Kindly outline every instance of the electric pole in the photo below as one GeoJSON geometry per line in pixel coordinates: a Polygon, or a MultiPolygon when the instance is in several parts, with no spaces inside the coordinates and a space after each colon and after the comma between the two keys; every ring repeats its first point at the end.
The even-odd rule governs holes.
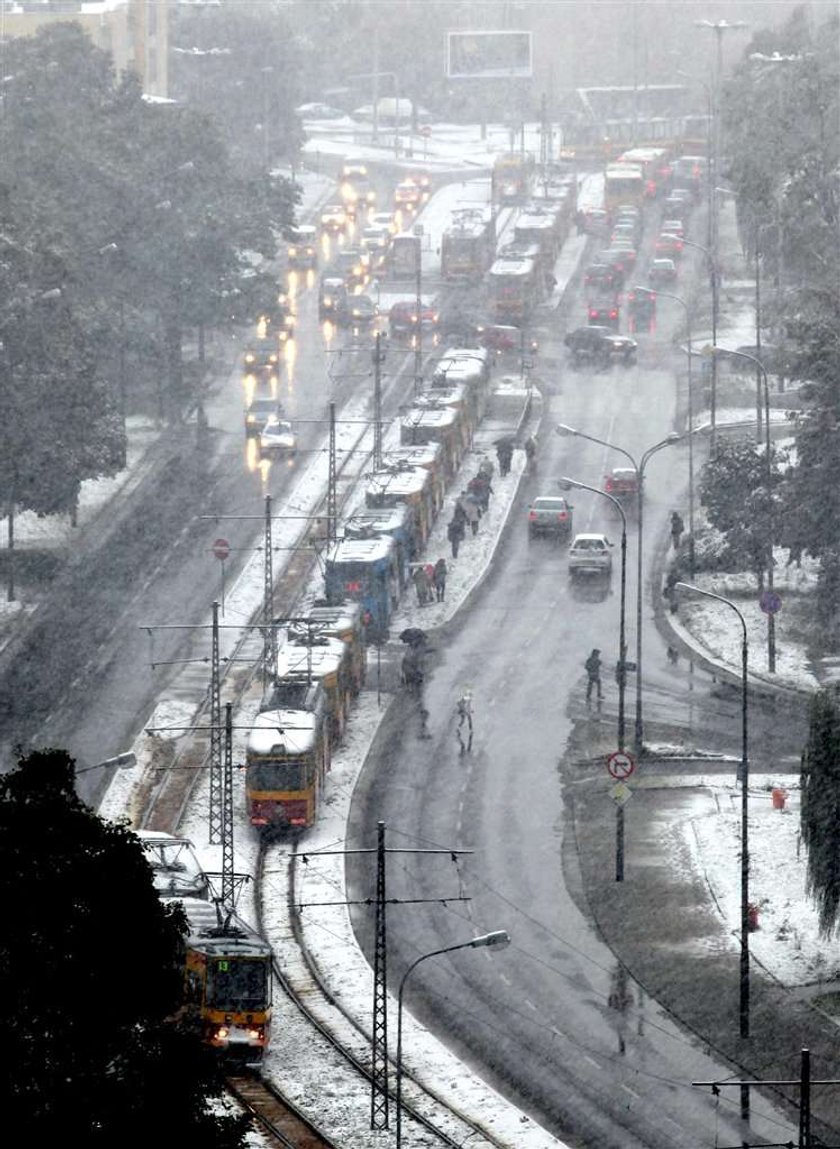
{"type": "Polygon", "coordinates": [[[219,844],[222,839],[223,826],[222,803],[222,737],[220,691],[219,618],[219,603],[214,601],[212,607],[211,685],[210,689],[211,699],[210,715],[211,733],[211,749],[209,803],[209,844],[219,844]]]}
{"type": "Polygon", "coordinates": [[[327,508],[327,543],[331,545],[336,542],[337,532],[337,501],[336,440],[335,401],[330,401],[329,406],[329,452],[328,475],[327,508]]]}
{"type": "MultiPolygon", "coordinates": [[[[375,912],[374,996],[373,1001],[371,1100],[371,1129],[389,1129],[388,1059],[387,1044],[387,984],[386,875],[386,858],[388,854],[446,855],[455,861],[462,855],[471,854],[473,850],[396,848],[388,848],[385,844],[385,823],[380,821],[377,825],[377,843],[374,849],[368,848],[318,851],[298,856],[305,866],[317,858],[333,856],[369,855],[375,852],[377,860],[375,912]]],[[[461,895],[448,898],[428,898],[405,900],[391,899],[391,905],[418,904],[450,904],[454,902],[467,902],[472,899],[461,895]]],[[[300,910],[317,907],[362,905],[369,907],[372,901],[368,898],[357,901],[321,902],[299,902],[296,907],[300,910]]]]}
{"type": "Polygon", "coordinates": [[[422,255],[422,225],[415,224],[416,260],[416,324],[414,353],[414,386],[415,394],[419,393],[422,388],[422,255]]]}
{"type": "Polygon", "coordinates": [[[233,909],[234,903],[234,868],[233,835],[234,829],[232,792],[233,788],[232,749],[233,734],[232,715],[232,705],[229,701],[226,706],[223,793],[222,842],[222,884],[221,895],[223,906],[233,909]]]}
{"type": "Polygon", "coordinates": [[[374,373],[374,410],[373,414],[374,422],[373,468],[376,472],[381,469],[382,461],[382,438],[381,365],[384,360],[384,354],[381,350],[381,332],[377,331],[375,338],[375,348],[373,353],[374,373]]]}
{"type": "Polygon", "coordinates": [[[276,661],[276,635],[272,626],[273,614],[273,580],[271,495],[265,495],[264,552],[264,588],[263,611],[264,634],[263,671],[263,687],[265,691],[270,676],[274,673],[276,661]]]}

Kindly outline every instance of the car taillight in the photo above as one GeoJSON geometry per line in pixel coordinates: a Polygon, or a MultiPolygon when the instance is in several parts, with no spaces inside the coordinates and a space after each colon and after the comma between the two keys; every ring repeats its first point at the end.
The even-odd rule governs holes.
{"type": "Polygon", "coordinates": [[[528,515],[529,521],[536,521],[537,517],[537,513],[533,510],[531,510],[528,515]]]}
{"type": "Polygon", "coordinates": [[[558,521],[565,521],[567,518],[567,511],[560,511],[557,515],[558,521]]]}
{"type": "Polygon", "coordinates": [[[611,319],[617,319],[618,317],[618,312],[616,309],[612,309],[609,314],[611,319]]]}

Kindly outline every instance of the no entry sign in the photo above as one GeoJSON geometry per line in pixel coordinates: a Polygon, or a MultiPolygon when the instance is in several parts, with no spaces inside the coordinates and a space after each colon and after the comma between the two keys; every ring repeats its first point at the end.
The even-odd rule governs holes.
{"type": "Polygon", "coordinates": [[[224,560],[228,558],[230,553],[230,545],[227,539],[222,538],[218,538],[214,541],[213,548],[213,552],[216,557],[221,560],[224,560]]]}

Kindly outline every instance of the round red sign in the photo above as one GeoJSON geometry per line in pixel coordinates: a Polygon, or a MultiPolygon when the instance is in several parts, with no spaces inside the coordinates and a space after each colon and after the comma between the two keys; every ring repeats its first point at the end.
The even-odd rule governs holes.
{"type": "Polygon", "coordinates": [[[214,541],[213,548],[213,552],[216,557],[221,560],[225,560],[229,557],[230,547],[229,541],[223,538],[219,538],[214,541]]]}

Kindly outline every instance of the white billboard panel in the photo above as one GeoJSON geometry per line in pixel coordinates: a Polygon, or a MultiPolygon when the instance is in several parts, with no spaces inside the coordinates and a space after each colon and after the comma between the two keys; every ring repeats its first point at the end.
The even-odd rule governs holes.
{"type": "Polygon", "coordinates": [[[531,33],[526,31],[473,31],[467,32],[453,31],[447,33],[446,75],[449,79],[518,77],[527,78],[532,77],[531,33]]]}

